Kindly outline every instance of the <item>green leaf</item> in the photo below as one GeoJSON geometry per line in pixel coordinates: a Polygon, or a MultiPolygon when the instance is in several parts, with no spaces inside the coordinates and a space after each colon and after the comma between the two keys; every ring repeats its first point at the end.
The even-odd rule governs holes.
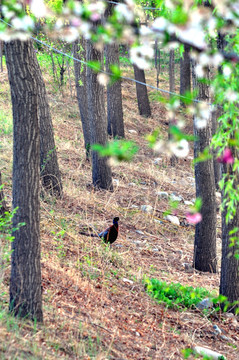
{"type": "Polygon", "coordinates": [[[179,140],[185,139],[189,141],[196,141],[196,137],[192,135],[188,135],[183,133],[176,125],[172,125],[169,127],[169,131],[170,133],[176,141],[181,141],[179,140]]]}
{"type": "Polygon", "coordinates": [[[138,151],[138,147],[135,143],[131,141],[121,140],[117,140],[110,142],[105,146],[98,144],[94,144],[90,147],[95,151],[96,151],[103,157],[110,157],[114,158],[118,161],[131,161],[133,157],[138,151]]]}
{"type": "Polygon", "coordinates": [[[88,61],[87,64],[91,69],[97,73],[101,70],[101,63],[99,61],[95,61],[91,60],[93,61],[88,61]]]}
{"type": "Polygon", "coordinates": [[[212,159],[212,153],[211,155],[210,151],[208,147],[207,147],[202,151],[204,152],[199,153],[198,157],[193,160],[194,165],[195,164],[201,162],[205,162],[207,160],[212,159]]]}

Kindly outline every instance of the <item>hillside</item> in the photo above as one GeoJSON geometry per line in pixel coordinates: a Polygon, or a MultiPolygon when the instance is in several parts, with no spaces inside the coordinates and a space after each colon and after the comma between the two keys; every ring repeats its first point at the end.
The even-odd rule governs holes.
{"type": "MultiPolygon", "coordinates": [[[[85,159],[84,147],[73,76],[61,90],[57,89],[48,71],[44,68],[44,72],[54,125],[55,136],[64,189],[64,197],[57,201],[49,196],[41,199],[42,278],[44,309],[44,325],[38,325],[12,318],[8,313],[8,291],[10,268],[9,261],[6,265],[1,283],[0,302],[0,359],[94,359],[141,360],[145,359],[174,360],[183,358],[181,350],[196,345],[208,347],[225,355],[228,360],[235,360],[238,355],[238,338],[239,324],[235,318],[221,314],[204,315],[197,309],[178,310],[166,308],[164,304],[159,304],[146,293],[143,281],[145,276],[171,282],[198,287],[217,292],[219,287],[219,274],[199,273],[184,265],[192,263],[193,253],[194,227],[184,222],[187,205],[180,201],[177,213],[182,225],[174,225],[164,219],[163,212],[169,208],[168,200],[159,198],[156,193],[162,191],[181,196],[190,202],[195,197],[194,174],[192,164],[193,149],[188,158],[179,160],[175,167],[171,167],[169,160],[165,155],[155,154],[148,146],[145,136],[159,126],[166,138],[168,122],[165,107],[155,101],[151,101],[152,118],[146,119],[138,115],[134,82],[124,81],[122,85],[125,126],[127,139],[133,139],[141,148],[132,163],[113,164],[114,192],[96,191],[91,184],[91,165],[85,159]],[[118,239],[112,246],[106,246],[96,238],[79,235],[80,229],[101,231],[111,224],[114,216],[120,216],[120,231],[118,239]],[[213,325],[218,325],[226,334],[230,341],[217,337],[214,333],[213,325]],[[141,205],[151,205],[154,212],[150,214],[141,210],[141,205]]],[[[11,205],[12,129],[11,124],[11,102],[6,66],[0,76],[0,127],[1,135],[0,164],[8,205],[11,205]]],[[[168,89],[167,72],[160,75],[160,88],[168,89]]],[[[146,74],[148,83],[155,84],[155,73],[153,69],[146,74]]],[[[218,214],[218,261],[220,264],[220,214],[218,214]]],[[[192,132],[192,121],[187,118],[187,131],[192,132]]],[[[126,67],[123,74],[132,77],[134,73],[126,67]]]]}

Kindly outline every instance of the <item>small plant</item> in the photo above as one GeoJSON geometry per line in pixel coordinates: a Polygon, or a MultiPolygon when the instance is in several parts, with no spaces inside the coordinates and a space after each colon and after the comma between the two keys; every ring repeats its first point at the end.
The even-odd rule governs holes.
{"type": "MultiPolygon", "coordinates": [[[[19,223],[17,227],[16,228],[12,228],[12,219],[15,213],[17,212],[18,208],[15,208],[12,212],[6,211],[2,214],[0,216],[0,281],[1,281],[3,277],[4,271],[10,263],[11,257],[12,252],[10,244],[14,241],[14,236],[12,236],[12,232],[18,230],[20,226],[24,226],[26,224],[24,223],[19,223]]],[[[1,201],[0,203],[0,209],[2,206],[1,201]]],[[[1,190],[3,186],[1,184],[0,189],[1,190]]]]}
{"type": "Polygon", "coordinates": [[[13,130],[13,126],[12,117],[6,113],[5,114],[3,110],[1,110],[0,117],[0,135],[8,135],[12,134],[13,130]]]}
{"type": "Polygon", "coordinates": [[[66,250],[64,248],[64,240],[63,242],[65,235],[65,230],[62,229],[62,230],[56,233],[55,231],[52,231],[52,234],[56,236],[54,238],[56,242],[56,248],[58,252],[57,256],[60,258],[62,258],[66,256],[66,250]]]}
{"type": "Polygon", "coordinates": [[[190,308],[197,305],[200,301],[207,297],[213,297],[206,289],[202,288],[194,288],[191,286],[184,286],[179,283],[173,283],[167,284],[166,282],[155,279],[149,279],[147,278],[144,280],[147,292],[160,303],[165,303],[166,306],[170,308],[176,308],[180,309],[185,308],[190,308]]]}

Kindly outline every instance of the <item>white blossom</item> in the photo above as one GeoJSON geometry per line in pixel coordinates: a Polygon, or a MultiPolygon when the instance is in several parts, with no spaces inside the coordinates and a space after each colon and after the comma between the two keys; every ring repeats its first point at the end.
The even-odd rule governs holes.
{"type": "Polygon", "coordinates": [[[195,127],[198,129],[202,129],[206,127],[207,125],[207,119],[202,117],[203,118],[195,116],[194,121],[195,127]]]}
{"type": "Polygon", "coordinates": [[[199,59],[198,59],[201,66],[203,66],[203,67],[210,64],[211,61],[210,56],[205,53],[201,53],[199,56],[199,59]]]}
{"type": "Polygon", "coordinates": [[[154,52],[153,48],[149,45],[151,44],[144,44],[136,47],[132,47],[130,50],[130,53],[131,61],[137,65],[140,69],[147,69],[151,66],[150,65],[149,59],[150,60],[153,58],[154,52]]]}
{"type": "Polygon", "coordinates": [[[195,67],[195,72],[197,77],[199,78],[203,78],[205,74],[203,66],[201,64],[197,64],[195,67]]]}
{"type": "Polygon", "coordinates": [[[239,99],[239,95],[237,93],[230,89],[228,89],[225,94],[225,98],[229,101],[231,102],[238,101],[239,99]]]}
{"type": "Polygon", "coordinates": [[[230,67],[231,66],[225,65],[223,67],[223,73],[225,77],[230,77],[232,71],[230,67]]]}
{"type": "Polygon", "coordinates": [[[206,45],[204,33],[203,29],[199,26],[190,26],[184,29],[179,29],[178,34],[179,39],[186,42],[199,47],[202,48],[206,48],[206,45]]]}
{"type": "Polygon", "coordinates": [[[109,82],[110,78],[109,80],[109,76],[103,73],[99,73],[97,76],[97,79],[99,83],[103,86],[106,86],[109,82]]]}
{"type": "Polygon", "coordinates": [[[23,18],[15,17],[12,20],[12,26],[17,30],[21,30],[26,31],[30,29],[33,29],[34,25],[34,21],[28,16],[24,16],[23,18]]]}
{"type": "Polygon", "coordinates": [[[169,143],[169,147],[172,153],[178,157],[182,157],[182,158],[187,156],[189,152],[189,144],[187,140],[185,139],[183,139],[177,142],[173,142],[169,143]]]}
{"type": "Polygon", "coordinates": [[[44,0],[31,0],[30,5],[30,9],[32,14],[34,15],[38,18],[45,17],[47,14],[47,8],[46,8],[44,0]]]}
{"type": "Polygon", "coordinates": [[[91,28],[89,23],[87,22],[83,22],[79,29],[80,31],[84,36],[87,40],[90,39],[91,36],[90,31],[91,28]]]}
{"type": "Polygon", "coordinates": [[[149,36],[153,34],[153,31],[147,26],[143,25],[142,27],[141,25],[139,32],[140,30],[140,35],[143,37],[149,36]]]}
{"type": "Polygon", "coordinates": [[[218,67],[222,62],[224,60],[222,55],[221,54],[217,52],[217,53],[214,54],[212,58],[212,65],[215,65],[213,66],[218,67]]]}
{"type": "Polygon", "coordinates": [[[125,21],[129,23],[131,23],[133,21],[134,17],[134,15],[125,4],[119,3],[121,4],[116,5],[115,10],[117,14],[117,17],[119,21],[125,21]]]}
{"type": "Polygon", "coordinates": [[[61,36],[64,40],[68,42],[72,42],[74,41],[79,37],[79,33],[77,29],[76,28],[71,26],[72,27],[69,27],[65,30],[63,32],[61,35],[61,36]]]}

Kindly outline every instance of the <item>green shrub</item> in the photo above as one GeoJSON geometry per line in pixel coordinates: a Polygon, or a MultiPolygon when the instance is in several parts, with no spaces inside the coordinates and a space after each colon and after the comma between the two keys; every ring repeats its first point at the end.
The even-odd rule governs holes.
{"type": "Polygon", "coordinates": [[[144,280],[147,292],[155,299],[160,303],[164,303],[167,307],[172,308],[176,308],[180,309],[185,308],[190,308],[197,305],[203,299],[208,297],[212,297],[209,291],[203,288],[194,288],[191,286],[184,286],[179,283],[173,283],[167,284],[166,282],[155,279],[148,279],[148,278],[144,280]]]}

